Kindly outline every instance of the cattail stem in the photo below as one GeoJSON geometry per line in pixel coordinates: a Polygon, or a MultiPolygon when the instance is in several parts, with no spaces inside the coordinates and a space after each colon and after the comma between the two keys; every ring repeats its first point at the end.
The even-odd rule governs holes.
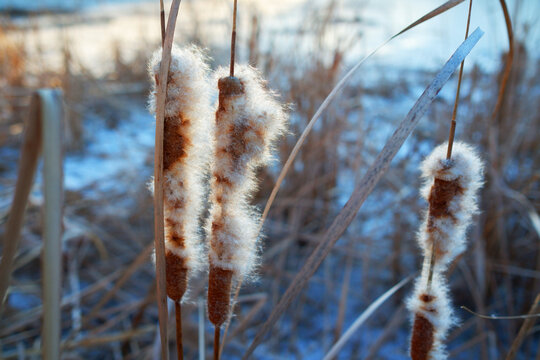
{"type": "Polygon", "coordinates": [[[175,301],[175,307],[176,329],[176,335],[177,355],[177,359],[179,360],[183,360],[183,350],[182,329],[182,324],[181,305],[180,301],[175,301]]]}
{"type": "MultiPolygon", "coordinates": [[[[461,86],[464,63],[465,59],[461,62],[460,69],[458,79],[458,83],[456,93],[455,101],[452,115],[451,126],[449,134],[448,146],[447,151],[446,160],[450,159],[452,154],[452,149],[454,141],[456,126],[457,125],[456,120],[457,113],[459,102],[460,90],[461,86]]],[[[471,14],[473,0],[470,0],[469,5],[467,22],[466,29],[465,39],[467,39],[469,33],[471,14]]]]}
{"type": "Polygon", "coordinates": [[[161,33],[162,47],[163,47],[165,39],[165,13],[163,0],[160,0],[160,15],[161,33]]]}
{"type": "Polygon", "coordinates": [[[219,360],[220,354],[220,326],[215,325],[214,338],[214,346],[213,359],[215,360],[219,360]]]}
{"type": "Polygon", "coordinates": [[[233,19],[232,29],[231,42],[231,49],[230,70],[230,77],[233,77],[234,75],[235,53],[236,37],[236,31],[237,9],[237,0],[234,0],[233,19]]]}

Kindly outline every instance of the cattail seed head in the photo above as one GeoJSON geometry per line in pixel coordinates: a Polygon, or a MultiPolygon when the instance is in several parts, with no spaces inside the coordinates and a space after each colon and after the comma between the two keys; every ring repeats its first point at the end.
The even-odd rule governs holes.
{"type": "Polygon", "coordinates": [[[250,275],[256,263],[259,214],[248,204],[256,185],[255,172],[257,168],[268,163],[271,158],[272,143],[285,127],[286,115],[282,105],[277,102],[275,95],[267,89],[258,72],[249,66],[236,66],[236,77],[227,76],[227,69],[217,70],[219,101],[216,113],[216,143],[212,173],[210,201],[211,207],[206,229],[209,246],[209,257],[210,267],[208,297],[209,318],[216,326],[220,326],[226,319],[229,313],[230,291],[234,277],[245,277],[250,275]]]}
{"type": "MultiPolygon", "coordinates": [[[[166,272],[167,294],[173,300],[180,301],[186,292],[188,279],[191,273],[202,266],[202,249],[199,232],[199,218],[203,209],[203,177],[207,168],[212,146],[212,130],[211,89],[207,76],[209,69],[200,50],[195,47],[181,48],[173,46],[171,53],[171,61],[167,83],[163,141],[164,206],[166,272]]],[[[157,50],[151,60],[149,66],[150,78],[154,81],[149,103],[150,111],[155,112],[155,100],[161,56],[161,50],[157,50]]]]}
{"type": "Polygon", "coordinates": [[[483,164],[473,148],[465,144],[455,142],[452,159],[446,159],[447,144],[440,145],[425,159],[421,166],[425,184],[421,191],[422,196],[430,203],[427,214],[418,236],[418,241],[423,251],[424,261],[421,275],[416,283],[414,292],[407,302],[407,308],[414,314],[410,353],[412,360],[443,360],[448,358],[444,346],[444,340],[449,329],[454,323],[444,272],[450,262],[466,248],[466,230],[473,216],[477,211],[476,194],[482,183],[483,164]]]}
{"type": "Polygon", "coordinates": [[[419,235],[419,242],[424,252],[424,257],[430,257],[432,248],[435,252],[436,266],[444,268],[458,255],[464,251],[466,242],[466,230],[472,220],[472,216],[477,212],[477,205],[476,198],[478,189],[482,186],[483,164],[473,148],[463,143],[457,142],[453,145],[453,155],[451,159],[446,159],[446,144],[439,145],[424,161],[421,167],[425,183],[421,191],[422,196],[429,202],[429,209],[419,235]]]}
{"type": "Polygon", "coordinates": [[[237,275],[246,276],[250,273],[256,262],[256,244],[258,228],[258,216],[249,205],[249,199],[256,187],[255,171],[257,167],[268,164],[271,159],[272,144],[285,128],[286,114],[282,105],[278,103],[273,93],[268,90],[259,73],[253,67],[236,65],[236,77],[226,77],[227,69],[218,69],[219,104],[216,113],[216,145],[214,163],[212,167],[211,204],[210,216],[206,230],[210,244],[209,255],[211,264],[221,268],[231,270],[237,275]]]}
{"type": "MultiPolygon", "coordinates": [[[[426,359],[439,360],[446,359],[446,354],[444,346],[444,340],[450,327],[453,325],[454,321],[446,284],[443,275],[435,272],[429,287],[426,280],[427,274],[417,280],[413,294],[408,300],[407,305],[408,308],[414,316],[411,340],[410,354],[412,360],[428,360],[426,359]]],[[[428,266],[424,266],[423,272],[429,272],[428,266]]]]}
{"type": "Polygon", "coordinates": [[[219,267],[210,266],[209,275],[208,302],[209,310],[208,308],[210,322],[217,326],[221,326],[226,321],[230,307],[230,297],[233,272],[230,270],[223,269],[219,267]]]}

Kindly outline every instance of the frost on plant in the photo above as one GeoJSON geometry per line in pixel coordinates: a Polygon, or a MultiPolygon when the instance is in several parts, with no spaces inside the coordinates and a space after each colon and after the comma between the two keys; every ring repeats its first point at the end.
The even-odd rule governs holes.
{"type": "MultiPolygon", "coordinates": [[[[203,177],[207,167],[212,145],[211,135],[213,131],[211,105],[211,89],[207,76],[209,70],[201,51],[195,47],[181,48],[173,46],[171,54],[171,62],[168,76],[165,109],[163,155],[165,236],[167,293],[174,301],[179,301],[186,290],[189,273],[200,268],[203,257],[198,226],[204,200],[203,177]]],[[[157,91],[161,51],[157,50],[151,60],[149,66],[149,74],[154,81],[149,103],[150,110],[155,113],[155,95],[157,91]]]]}
{"type": "Polygon", "coordinates": [[[477,209],[476,198],[478,189],[482,186],[483,164],[473,148],[463,143],[455,143],[452,158],[447,161],[446,156],[447,143],[440,145],[423,161],[421,168],[425,183],[421,191],[422,196],[429,202],[429,208],[418,235],[418,242],[423,251],[424,261],[421,277],[417,281],[413,295],[408,301],[408,307],[414,316],[410,351],[412,360],[435,359],[447,359],[443,343],[448,330],[454,322],[444,272],[452,260],[466,249],[466,231],[477,209]]]}

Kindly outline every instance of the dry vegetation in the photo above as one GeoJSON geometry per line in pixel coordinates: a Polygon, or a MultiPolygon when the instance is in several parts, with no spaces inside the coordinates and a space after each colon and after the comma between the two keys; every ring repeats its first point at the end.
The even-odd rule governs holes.
{"type": "MultiPolygon", "coordinates": [[[[520,32],[514,43],[514,60],[500,109],[492,118],[507,55],[501,53],[500,70],[489,74],[471,62],[465,68],[456,138],[475,145],[486,163],[485,185],[478,195],[479,212],[468,232],[468,249],[450,267],[448,278],[454,311],[462,324],[449,330],[447,346],[451,359],[504,359],[525,320],[519,319],[491,320],[458,309],[461,304],[482,314],[518,315],[528,313],[540,291],[540,172],[540,108],[540,61],[527,50],[527,32],[520,32]]],[[[308,137],[287,175],[265,223],[265,236],[258,280],[243,284],[223,346],[223,359],[239,359],[313,250],[393,130],[434,74],[428,71],[414,70],[404,75],[365,82],[357,75],[327,108],[308,137]]],[[[153,202],[146,188],[154,159],[149,151],[140,170],[115,175],[116,186],[105,191],[94,183],[66,193],[64,209],[62,319],[63,356],[67,359],[142,359],[158,355],[155,269],[150,259],[153,247],[153,202]]],[[[353,321],[381,294],[422,267],[415,238],[427,203],[419,197],[419,163],[432,149],[447,139],[453,103],[452,95],[438,98],[330,254],[252,358],[322,358],[353,321]]],[[[65,91],[65,154],[85,156],[89,146],[85,132],[88,123],[102,121],[111,129],[129,120],[133,109],[141,109],[149,90],[145,65],[156,45],[140,47],[129,61],[124,60],[121,43],[110,53],[114,68],[108,75],[92,76],[65,44],[62,71],[26,69],[26,47],[7,35],[18,30],[6,17],[0,19],[0,233],[8,216],[15,180],[15,173],[25,114],[33,88],[58,87],[65,91]]],[[[260,19],[254,14],[249,35],[241,47],[244,59],[262,70],[271,87],[280,90],[284,102],[292,105],[290,134],[278,144],[278,157],[283,164],[310,118],[343,75],[347,46],[328,48],[321,45],[327,27],[325,22],[299,32],[312,31],[319,51],[298,68],[293,58],[278,57],[260,47],[260,19]]],[[[0,322],[0,358],[39,358],[42,286],[40,265],[42,199],[35,191],[28,206],[8,298],[0,322]]],[[[413,290],[410,283],[380,307],[342,349],[339,358],[407,359],[411,321],[404,301],[413,290]]],[[[205,316],[206,274],[190,281],[189,301],[182,305],[184,354],[188,360],[200,356],[199,332],[202,327],[207,358],[211,354],[213,330],[205,316]]],[[[520,331],[521,345],[515,359],[540,359],[539,330],[529,323],[529,331],[520,331]]],[[[260,186],[252,201],[262,209],[273,187],[280,165],[257,172],[260,186]]],[[[226,45],[210,53],[220,65],[228,61],[226,45]]],[[[190,40],[205,44],[196,26],[190,40]]],[[[174,326],[169,326],[171,354],[174,354],[174,326]]],[[[451,81],[446,86],[454,91],[457,81],[451,81]]],[[[325,21],[333,22],[330,7],[325,21]]],[[[390,75],[402,69],[384,69],[390,75]]]]}

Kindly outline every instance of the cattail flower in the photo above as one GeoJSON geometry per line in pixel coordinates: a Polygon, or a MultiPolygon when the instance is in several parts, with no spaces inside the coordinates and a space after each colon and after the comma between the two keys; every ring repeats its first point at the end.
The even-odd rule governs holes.
{"type": "MultiPolygon", "coordinates": [[[[212,119],[211,90],[208,79],[208,67],[202,54],[195,46],[188,48],[179,48],[173,45],[167,87],[167,94],[165,107],[163,157],[164,191],[165,251],[166,269],[166,290],[169,297],[176,302],[180,302],[185,294],[190,274],[201,267],[202,247],[199,232],[199,220],[203,207],[203,177],[207,167],[212,144],[211,134],[213,130],[212,119]]],[[[155,98],[162,50],[157,50],[149,63],[149,75],[154,79],[152,95],[149,102],[150,111],[155,112],[155,98]]]]}
{"type": "Polygon", "coordinates": [[[440,145],[422,162],[422,176],[427,180],[421,191],[422,196],[429,202],[429,209],[418,236],[418,242],[423,251],[424,261],[421,276],[417,281],[413,295],[408,301],[408,307],[414,316],[410,355],[413,360],[442,359],[447,358],[443,342],[447,332],[454,322],[444,273],[450,262],[466,249],[466,230],[477,210],[476,195],[483,182],[482,178],[483,164],[473,148],[463,143],[455,143],[452,158],[446,159],[447,144],[440,145]]]}
{"type": "Polygon", "coordinates": [[[425,258],[430,258],[433,250],[435,259],[434,266],[443,270],[454,258],[465,250],[466,242],[466,230],[477,210],[476,196],[478,189],[483,185],[483,164],[475,149],[464,143],[456,142],[453,146],[454,151],[451,159],[446,159],[446,143],[439,146],[424,160],[421,166],[422,175],[426,181],[421,191],[421,195],[429,202],[429,209],[418,238],[421,247],[425,258]]]}
{"type": "Polygon", "coordinates": [[[277,102],[274,94],[265,88],[265,84],[256,70],[250,66],[236,66],[236,77],[226,76],[226,69],[217,70],[219,94],[219,102],[216,114],[216,143],[212,173],[210,201],[211,205],[210,214],[206,228],[209,245],[209,279],[208,302],[209,318],[214,325],[219,326],[226,320],[229,311],[230,291],[233,278],[249,276],[256,262],[258,227],[258,215],[249,204],[249,199],[256,187],[255,171],[259,167],[267,164],[271,158],[272,143],[285,127],[286,115],[282,105],[277,102]]]}

